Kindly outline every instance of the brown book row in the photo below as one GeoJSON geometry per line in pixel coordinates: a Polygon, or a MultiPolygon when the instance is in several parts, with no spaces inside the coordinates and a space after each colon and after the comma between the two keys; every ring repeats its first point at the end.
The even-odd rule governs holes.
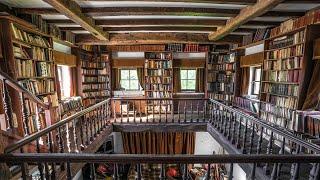
{"type": "Polygon", "coordinates": [[[291,58],[280,60],[275,61],[271,61],[265,60],[264,63],[264,70],[285,70],[296,69],[301,68],[303,59],[303,57],[291,57],[291,58]]]}
{"type": "Polygon", "coordinates": [[[19,81],[19,83],[29,91],[34,94],[37,95],[45,95],[49,93],[54,93],[55,89],[55,85],[54,80],[48,79],[40,80],[36,79],[38,80],[27,80],[19,81]]]}
{"type": "Polygon", "coordinates": [[[272,82],[289,83],[299,83],[300,74],[300,70],[286,70],[282,71],[269,71],[265,72],[264,77],[264,81],[272,82]]]}
{"type": "Polygon", "coordinates": [[[304,52],[304,46],[305,45],[301,44],[293,47],[282,49],[275,50],[267,52],[267,55],[268,59],[274,60],[275,59],[284,59],[289,58],[295,56],[302,56],[304,52]]]}
{"type": "Polygon", "coordinates": [[[18,78],[25,78],[30,77],[28,78],[39,77],[54,77],[53,67],[52,63],[43,62],[39,62],[31,60],[21,60],[17,59],[16,62],[17,70],[16,70],[18,78]]]}
{"type": "Polygon", "coordinates": [[[125,45],[123,46],[109,46],[107,47],[109,51],[135,51],[140,52],[157,51],[165,51],[165,45],[125,45]]]}
{"type": "Polygon", "coordinates": [[[107,89],[110,87],[106,84],[83,84],[82,87],[83,87],[82,89],[83,91],[90,90],[94,90],[98,91],[96,90],[102,90],[107,89]]]}

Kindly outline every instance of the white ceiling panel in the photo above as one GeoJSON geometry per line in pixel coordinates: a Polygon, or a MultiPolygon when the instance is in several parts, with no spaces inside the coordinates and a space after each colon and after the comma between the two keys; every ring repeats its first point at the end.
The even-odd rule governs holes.
{"type": "MultiPolygon", "coordinates": [[[[293,3],[283,3],[276,6],[273,10],[282,11],[299,12],[304,12],[309,10],[320,6],[320,0],[313,0],[316,2],[314,3],[299,4],[293,3]]],[[[289,2],[291,1],[286,1],[289,2]]],[[[304,0],[300,0],[302,1],[304,0]]]]}
{"type": "Polygon", "coordinates": [[[51,6],[45,2],[41,0],[0,0],[0,3],[2,3],[10,7],[28,8],[52,8],[52,6],[51,6]]]}
{"type": "Polygon", "coordinates": [[[195,19],[214,20],[226,20],[231,18],[229,17],[218,17],[200,16],[183,16],[165,15],[135,15],[131,16],[93,16],[94,19],[195,19]]]}

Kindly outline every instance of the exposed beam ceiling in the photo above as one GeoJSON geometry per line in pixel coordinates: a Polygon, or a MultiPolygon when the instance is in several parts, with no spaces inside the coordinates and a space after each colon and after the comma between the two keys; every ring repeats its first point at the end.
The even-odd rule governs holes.
{"type": "MultiPolygon", "coordinates": [[[[110,33],[110,41],[103,41],[95,39],[92,35],[88,34],[82,34],[76,36],[76,42],[80,44],[85,44],[108,45],[124,45],[145,44],[156,44],[179,43],[200,43],[204,44],[209,43],[213,43],[208,41],[207,34],[202,34],[180,33],[138,33],[120,34],[116,34],[110,33]]],[[[241,43],[242,39],[242,36],[234,35],[230,35],[217,42],[224,43],[241,43]]]]}
{"type": "Polygon", "coordinates": [[[242,9],[240,13],[235,17],[229,20],[226,25],[220,28],[215,32],[210,33],[208,37],[210,41],[211,40],[215,41],[220,39],[227,35],[247,22],[261,15],[275,7],[276,5],[280,4],[280,3],[285,0],[260,0],[255,4],[251,6],[247,6],[246,8],[242,9]]]}
{"type": "Polygon", "coordinates": [[[100,40],[109,40],[108,33],[104,32],[102,28],[98,26],[95,25],[95,23],[94,19],[83,14],[80,7],[77,3],[72,0],[43,0],[49,4],[62,14],[63,14],[73,21],[78,24],[86,30],[88,31],[100,40]]]}

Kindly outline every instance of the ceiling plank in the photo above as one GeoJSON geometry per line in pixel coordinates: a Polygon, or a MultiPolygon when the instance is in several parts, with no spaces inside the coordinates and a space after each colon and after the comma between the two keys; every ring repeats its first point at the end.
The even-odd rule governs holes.
{"type": "Polygon", "coordinates": [[[215,41],[220,39],[227,35],[247,22],[263,14],[269,10],[273,8],[284,0],[260,0],[255,4],[251,6],[247,6],[247,7],[242,9],[240,13],[235,17],[230,19],[225,26],[220,28],[215,32],[210,33],[208,36],[209,40],[215,41]]]}
{"type": "MultiPolygon", "coordinates": [[[[92,7],[90,8],[82,8],[82,12],[91,16],[102,16],[131,15],[165,15],[188,16],[198,16],[219,17],[234,17],[240,13],[240,9],[232,9],[210,8],[198,8],[176,7],[106,7],[98,8],[92,7]]],[[[16,12],[21,13],[25,13],[32,14],[30,13],[49,15],[53,15],[60,14],[58,11],[52,8],[15,8],[16,12]]],[[[303,16],[305,12],[294,12],[274,11],[270,11],[260,16],[263,17],[294,17],[303,16]]]]}
{"type": "MultiPolygon", "coordinates": [[[[208,41],[207,34],[194,33],[132,33],[118,34],[110,33],[110,41],[96,40],[91,34],[86,34],[76,35],[76,40],[77,44],[84,44],[107,45],[125,45],[146,44],[156,44],[179,43],[195,43],[208,44],[212,44],[213,42],[208,41]]],[[[242,36],[236,35],[230,35],[214,43],[241,43],[242,41],[242,36]]]]}
{"type": "Polygon", "coordinates": [[[95,20],[83,14],[80,7],[75,1],[71,0],[43,0],[52,6],[58,11],[62,14],[63,14],[82,27],[88,31],[92,34],[97,38],[101,40],[109,40],[108,33],[104,32],[102,28],[95,25],[95,20]]]}

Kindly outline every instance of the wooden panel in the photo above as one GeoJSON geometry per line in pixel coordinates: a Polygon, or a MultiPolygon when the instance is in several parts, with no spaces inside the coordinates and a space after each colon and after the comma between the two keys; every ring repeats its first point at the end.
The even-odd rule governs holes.
{"type": "Polygon", "coordinates": [[[57,51],[53,51],[54,58],[55,62],[59,65],[68,65],[66,66],[76,67],[77,63],[76,65],[76,56],[72,55],[57,51]]]}
{"type": "Polygon", "coordinates": [[[113,68],[130,67],[130,68],[135,67],[135,68],[140,67],[144,67],[144,61],[146,60],[142,59],[114,59],[111,61],[112,65],[113,68]]]}
{"type": "Polygon", "coordinates": [[[319,38],[315,40],[314,44],[314,48],[313,59],[318,60],[320,60],[320,38],[319,38]]]}
{"type": "Polygon", "coordinates": [[[204,68],[205,66],[205,59],[190,59],[192,60],[186,59],[174,59],[173,62],[173,67],[176,68],[186,67],[187,68],[191,67],[196,68],[204,68]]]}
{"type": "Polygon", "coordinates": [[[260,52],[262,53],[251,54],[253,55],[241,56],[240,59],[240,67],[245,67],[257,65],[261,65],[263,63],[264,57],[264,52],[260,52]]]}

